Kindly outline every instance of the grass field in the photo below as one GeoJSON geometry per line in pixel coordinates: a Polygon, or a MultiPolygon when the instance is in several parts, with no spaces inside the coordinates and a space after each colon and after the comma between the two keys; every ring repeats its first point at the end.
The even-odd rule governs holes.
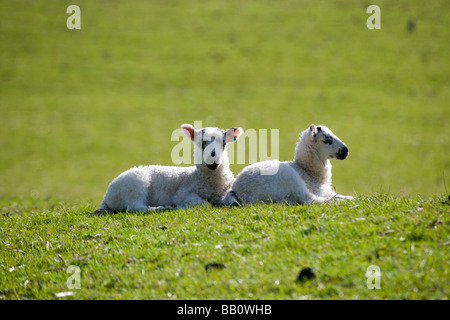
{"type": "MultiPolygon", "coordinates": [[[[449,299],[448,225],[450,178],[450,41],[450,3],[446,1],[294,1],[132,1],[17,1],[0,1],[0,249],[0,299],[56,298],[55,293],[66,291],[67,265],[78,265],[81,270],[82,288],[68,298],[107,298],[188,299],[195,298],[290,299],[407,298],[449,299]],[[139,164],[171,164],[171,150],[178,142],[170,140],[174,128],[201,120],[204,126],[239,127],[247,129],[279,129],[279,159],[291,160],[298,134],[312,123],[328,125],[351,149],[348,160],[333,162],[333,184],[339,193],[358,196],[355,202],[293,207],[273,205],[227,209],[206,207],[153,215],[117,215],[98,218],[84,214],[97,209],[110,181],[122,171],[139,164]],[[381,290],[367,290],[365,272],[370,264],[379,266],[382,273],[381,290]],[[73,3],[81,7],[81,30],[66,29],[67,7],[73,3]],[[368,30],[366,8],[373,3],[381,7],[381,30],[368,30]],[[318,278],[301,284],[294,282],[301,268],[309,266],[315,270],[318,278]],[[229,268],[205,273],[204,264],[219,261],[229,268]]],[[[237,174],[246,164],[232,164],[231,169],[237,174]]]]}
{"type": "Polygon", "coordinates": [[[0,294],[3,299],[53,299],[57,293],[71,291],[75,299],[370,299],[448,299],[449,277],[448,199],[403,199],[378,195],[342,204],[287,207],[280,205],[255,206],[235,209],[217,209],[209,207],[157,214],[121,214],[110,216],[89,216],[85,214],[95,208],[64,203],[39,200],[4,205],[0,227],[2,232],[2,261],[0,294]],[[366,272],[370,265],[378,266],[381,272],[380,289],[368,290],[366,272]],[[73,273],[66,272],[70,265],[80,267],[80,289],[68,290],[67,280],[73,273]],[[309,266],[316,272],[316,278],[305,282],[296,282],[301,269],[309,266]],[[209,263],[225,264],[226,269],[204,270],[209,263]]]}

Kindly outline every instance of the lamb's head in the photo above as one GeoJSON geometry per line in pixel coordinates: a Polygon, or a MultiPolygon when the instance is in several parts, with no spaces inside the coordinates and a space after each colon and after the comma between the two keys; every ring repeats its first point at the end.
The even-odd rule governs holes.
{"type": "Polygon", "coordinates": [[[308,128],[308,137],[310,141],[314,146],[318,153],[321,159],[336,159],[343,160],[347,158],[349,154],[349,151],[347,147],[330,129],[323,125],[317,126],[313,124],[308,128]]]}
{"type": "Polygon", "coordinates": [[[227,143],[236,141],[243,132],[243,128],[235,127],[231,128],[226,131],[213,127],[208,127],[197,130],[191,125],[187,124],[183,124],[181,127],[184,133],[191,139],[194,144],[194,163],[198,166],[206,166],[208,169],[213,170],[217,169],[222,164],[228,164],[228,160],[226,150],[227,143]]]}

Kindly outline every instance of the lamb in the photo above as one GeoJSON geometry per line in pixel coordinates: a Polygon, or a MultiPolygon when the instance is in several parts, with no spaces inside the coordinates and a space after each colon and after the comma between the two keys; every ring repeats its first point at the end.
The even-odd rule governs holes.
{"type": "Polygon", "coordinates": [[[330,159],[347,159],[349,152],[347,146],[324,125],[316,126],[312,123],[309,128],[303,131],[296,146],[294,160],[292,161],[281,162],[274,160],[255,163],[244,168],[238,175],[229,194],[230,199],[236,196],[240,204],[251,204],[259,202],[286,202],[290,204],[309,204],[313,202],[323,202],[333,198],[344,199],[353,199],[353,197],[340,195],[333,191],[331,183],[331,167],[330,159]]]}
{"type": "MultiPolygon", "coordinates": [[[[154,165],[134,167],[122,173],[112,181],[107,190],[100,208],[94,213],[99,214],[111,212],[151,212],[159,210],[182,209],[187,207],[210,203],[214,205],[221,205],[234,180],[234,175],[230,169],[226,148],[227,143],[235,141],[243,133],[243,129],[238,127],[229,128],[226,132],[222,129],[209,127],[197,130],[192,125],[184,124],[180,127],[188,138],[194,143],[194,166],[186,167],[166,166],[154,165]]],[[[226,201],[235,201],[228,196],[226,201]]]]}

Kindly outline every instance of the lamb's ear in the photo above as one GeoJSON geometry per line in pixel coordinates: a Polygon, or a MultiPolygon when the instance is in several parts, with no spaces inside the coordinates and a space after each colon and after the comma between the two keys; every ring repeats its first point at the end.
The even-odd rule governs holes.
{"type": "Polygon", "coordinates": [[[196,132],[195,128],[192,125],[188,124],[183,124],[181,127],[185,135],[193,141],[194,141],[196,132]]]}
{"type": "Polygon", "coordinates": [[[316,127],[314,124],[311,124],[309,128],[311,133],[312,133],[313,136],[316,136],[317,132],[316,127]]]}
{"type": "Polygon", "coordinates": [[[232,127],[226,131],[226,141],[227,143],[236,141],[241,135],[243,133],[243,129],[239,127],[232,127]]]}

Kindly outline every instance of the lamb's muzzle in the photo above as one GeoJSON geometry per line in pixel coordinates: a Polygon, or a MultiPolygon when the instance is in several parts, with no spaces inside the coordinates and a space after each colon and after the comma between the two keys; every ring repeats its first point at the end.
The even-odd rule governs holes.
{"type": "Polygon", "coordinates": [[[345,146],[340,149],[339,150],[337,154],[337,159],[342,160],[346,159],[348,157],[349,153],[349,151],[347,147],[345,146]]]}

